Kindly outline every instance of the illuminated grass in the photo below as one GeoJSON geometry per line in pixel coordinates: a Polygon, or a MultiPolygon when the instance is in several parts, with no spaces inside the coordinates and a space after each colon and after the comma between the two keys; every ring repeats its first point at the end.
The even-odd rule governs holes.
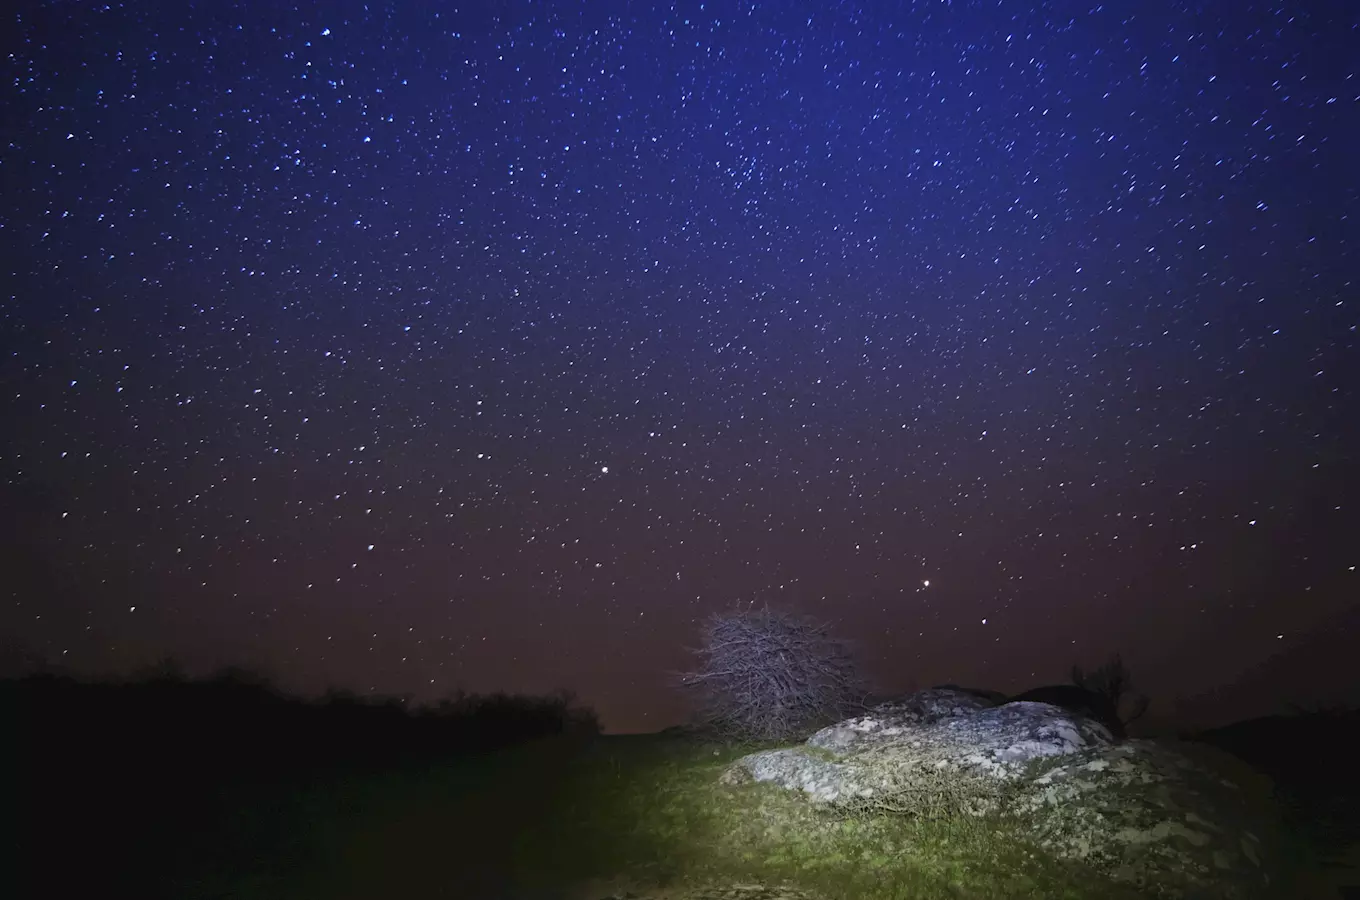
{"type": "Polygon", "coordinates": [[[629,873],[640,883],[701,885],[735,881],[791,885],[826,898],[1044,897],[1059,898],[1130,898],[1139,896],[1086,869],[1057,862],[1032,848],[1011,824],[995,819],[948,817],[928,821],[885,815],[844,816],[817,809],[781,788],[763,783],[726,788],[717,779],[728,764],[756,747],[712,748],[638,738],[604,746],[577,767],[556,797],[553,814],[543,820],[536,838],[521,845],[521,867],[550,879],[579,879],[629,873]]]}

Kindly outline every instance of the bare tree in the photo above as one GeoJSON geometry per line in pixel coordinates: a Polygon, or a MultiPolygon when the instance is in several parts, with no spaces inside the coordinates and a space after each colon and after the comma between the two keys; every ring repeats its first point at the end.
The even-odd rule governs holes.
{"type": "Polygon", "coordinates": [[[777,741],[797,737],[863,709],[867,691],[847,643],[829,636],[827,624],[766,607],[761,609],[745,608],[710,616],[703,627],[703,646],[690,651],[703,661],[697,671],[677,674],[677,686],[695,694],[699,723],[723,737],[738,740],[777,741]]]}
{"type": "Polygon", "coordinates": [[[1109,661],[1089,673],[1084,671],[1079,665],[1072,665],[1071,680],[1073,684],[1104,697],[1108,700],[1125,727],[1145,714],[1149,705],[1149,698],[1145,696],[1134,698],[1132,694],[1133,686],[1131,675],[1119,654],[1115,654],[1109,661]],[[1123,702],[1127,697],[1131,702],[1131,712],[1126,717],[1121,711],[1123,702]]]}

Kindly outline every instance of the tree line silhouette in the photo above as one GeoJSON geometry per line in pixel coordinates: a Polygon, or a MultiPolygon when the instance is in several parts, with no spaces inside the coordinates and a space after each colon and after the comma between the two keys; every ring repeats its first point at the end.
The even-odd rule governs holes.
{"type": "Polygon", "coordinates": [[[120,683],[87,682],[60,675],[41,674],[0,681],[0,708],[22,747],[50,762],[63,757],[96,755],[139,767],[152,761],[213,767],[220,774],[260,774],[266,770],[409,762],[458,754],[486,752],[546,736],[597,734],[601,726],[595,710],[579,705],[570,690],[543,696],[456,693],[433,705],[415,706],[400,697],[366,697],[334,688],[315,701],[285,694],[259,675],[234,667],[203,679],[187,679],[172,665],[162,665],[138,678],[120,683]]]}
{"type": "Polygon", "coordinates": [[[393,697],[362,697],[337,690],[313,700],[283,694],[262,677],[234,668],[208,678],[187,679],[168,664],[137,678],[123,683],[92,683],[50,673],[0,680],[0,719],[8,739],[0,743],[1,791],[6,800],[0,826],[17,838],[0,850],[0,882],[43,883],[56,895],[55,883],[94,877],[101,885],[163,883],[213,870],[232,873],[260,858],[288,858],[303,851],[311,814],[296,808],[311,791],[350,790],[347,786],[466,760],[472,772],[503,749],[542,740],[586,738],[599,732],[599,718],[565,690],[546,696],[456,694],[432,706],[417,707],[393,697]],[[80,864],[59,870],[41,867],[56,851],[70,851],[80,864]]]}

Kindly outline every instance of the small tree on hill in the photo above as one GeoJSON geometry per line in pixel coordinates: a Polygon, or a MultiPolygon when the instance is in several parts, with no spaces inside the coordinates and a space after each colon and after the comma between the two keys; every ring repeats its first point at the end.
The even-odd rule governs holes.
{"type": "Polygon", "coordinates": [[[863,709],[866,689],[847,643],[828,635],[828,625],[767,607],[757,609],[748,608],[710,616],[703,627],[703,647],[690,650],[702,660],[697,671],[677,674],[678,687],[695,695],[699,723],[724,738],[736,740],[778,741],[798,737],[863,709]]]}
{"type": "Polygon", "coordinates": [[[1131,676],[1120,655],[1116,653],[1109,661],[1088,673],[1078,665],[1072,665],[1071,680],[1073,684],[1100,695],[1108,700],[1125,727],[1145,714],[1149,705],[1149,698],[1141,695],[1135,698],[1132,694],[1133,684],[1131,676]],[[1125,698],[1129,700],[1129,712],[1126,716],[1123,711],[1125,698]]]}

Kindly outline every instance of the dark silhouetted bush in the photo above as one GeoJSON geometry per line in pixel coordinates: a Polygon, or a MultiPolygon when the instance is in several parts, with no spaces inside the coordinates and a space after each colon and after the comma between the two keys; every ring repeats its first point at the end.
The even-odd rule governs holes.
{"type": "Polygon", "coordinates": [[[1145,696],[1134,697],[1132,676],[1119,654],[1115,654],[1111,659],[1091,672],[1086,672],[1078,665],[1073,665],[1070,675],[1073,684],[1103,697],[1114,711],[1121,732],[1126,732],[1129,725],[1146,714],[1149,706],[1149,698],[1145,696]]]}

